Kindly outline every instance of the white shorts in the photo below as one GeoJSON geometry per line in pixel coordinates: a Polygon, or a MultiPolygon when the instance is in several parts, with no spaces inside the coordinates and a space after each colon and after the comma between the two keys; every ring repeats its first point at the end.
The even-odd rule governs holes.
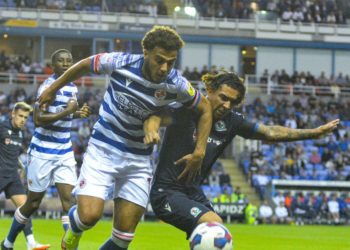
{"type": "Polygon", "coordinates": [[[105,200],[109,198],[122,198],[146,208],[148,201],[152,179],[152,168],[149,160],[137,160],[121,157],[112,153],[110,151],[90,143],[84,156],[83,164],[81,168],[80,174],[77,185],[73,191],[74,195],[86,195],[96,197],[105,200]],[[114,187],[114,192],[112,196],[110,195],[112,187],[114,187]]]}
{"type": "Polygon", "coordinates": [[[74,186],[76,185],[77,181],[76,166],[76,162],[74,158],[69,158],[57,160],[51,160],[39,158],[28,154],[27,182],[29,190],[35,192],[42,192],[46,191],[49,186],[53,183],[55,184],[58,183],[68,184],[74,186]]]}

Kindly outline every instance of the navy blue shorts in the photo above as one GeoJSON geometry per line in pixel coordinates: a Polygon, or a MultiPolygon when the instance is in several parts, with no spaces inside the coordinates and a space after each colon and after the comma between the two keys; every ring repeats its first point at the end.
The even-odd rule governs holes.
{"type": "Polygon", "coordinates": [[[10,177],[8,178],[4,177],[0,177],[0,194],[3,190],[5,193],[5,195],[7,199],[9,199],[13,196],[15,195],[19,195],[26,194],[25,188],[24,187],[18,175],[14,176],[16,177],[10,177]]]}
{"type": "Polygon", "coordinates": [[[190,193],[185,193],[180,191],[168,189],[161,188],[153,186],[151,192],[150,196],[150,200],[153,210],[157,217],[165,222],[174,226],[178,228],[187,233],[187,239],[189,237],[196,226],[198,221],[201,216],[210,211],[214,211],[209,200],[205,196],[202,191],[197,191],[190,193]]]}

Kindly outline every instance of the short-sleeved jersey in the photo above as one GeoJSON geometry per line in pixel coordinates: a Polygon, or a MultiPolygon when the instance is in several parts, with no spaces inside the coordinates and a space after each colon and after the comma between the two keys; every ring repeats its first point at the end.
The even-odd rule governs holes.
{"type": "Polygon", "coordinates": [[[184,156],[192,153],[195,147],[195,137],[196,125],[193,113],[183,108],[175,110],[172,114],[173,116],[174,123],[167,128],[165,133],[160,155],[160,157],[156,172],[154,185],[158,187],[168,187],[177,190],[187,189],[190,187],[200,185],[201,181],[209,174],[212,166],[228,145],[236,135],[246,138],[250,138],[255,132],[257,128],[257,124],[248,122],[240,113],[234,112],[232,111],[221,120],[214,122],[208,139],[205,157],[202,164],[201,173],[191,184],[187,185],[178,182],[177,179],[184,169],[185,163],[181,166],[175,166],[174,162],[184,156]]]}
{"type": "Polygon", "coordinates": [[[152,147],[143,143],[144,134],[143,127],[143,123],[150,115],[155,113],[162,109],[169,104],[176,101],[182,103],[188,107],[195,107],[198,103],[200,99],[200,94],[191,85],[177,70],[173,69],[162,83],[153,83],[143,78],[142,73],[142,68],[144,61],[143,55],[134,55],[114,52],[114,53],[99,54],[91,57],[91,67],[94,72],[99,74],[105,73],[110,75],[110,82],[99,110],[99,119],[95,125],[89,142],[107,149],[118,155],[128,158],[148,160],[152,152],[152,147]]]}
{"type": "Polygon", "coordinates": [[[13,177],[17,176],[18,164],[18,159],[21,150],[23,138],[23,133],[20,129],[16,129],[12,127],[11,119],[0,123],[0,177],[13,177]]]}
{"type": "MultiPolygon", "coordinates": [[[[74,157],[71,140],[71,132],[73,113],[49,125],[40,127],[36,127],[28,151],[32,155],[44,159],[53,159],[51,160],[74,157]]],[[[53,103],[49,106],[47,111],[50,113],[58,113],[63,111],[67,106],[68,101],[73,98],[76,99],[78,89],[72,82],[63,87],[56,93],[56,97],[53,103]]],[[[56,75],[52,75],[39,87],[37,96],[39,97],[45,89],[49,87],[54,82],[57,77],[56,75]]]]}

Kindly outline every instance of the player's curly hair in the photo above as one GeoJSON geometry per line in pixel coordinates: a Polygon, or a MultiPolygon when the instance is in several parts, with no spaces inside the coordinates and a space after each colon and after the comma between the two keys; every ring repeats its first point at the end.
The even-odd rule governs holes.
{"type": "Polygon", "coordinates": [[[141,42],[143,49],[149,50],[153,50],[155,47],[159,47],[169,51],[179,50],[183,47],[185,43],[184,42],[177,32],[173,29],[167,26],[154,26],[152,29],[147,32],[141,42]]]}
{"type": "Polygon", "coordinates": [[[235,105],[238,105],[242,103],[244,99],[245,95],[246,89],[244,85],[244,79],[239,77],[238,75],[232,72],[222,71],[220,71],[220,72],[216,74],[208,73],[202,76],[201,81],[205,84],[207,91],[215,91],[219,89],[221,85],[225,84],[234,89],[238,91],[239,95],[236,101],[235,105]]]}
{"type": "Polygon", "coordinates": [[[58,54],[63,53],[67,53],[71,55],[71,52],[69,50],[65,49],[59,49],[55,51],[54,51],[51,56],[51,62],[53,65],[55,61],[58,54]]]}

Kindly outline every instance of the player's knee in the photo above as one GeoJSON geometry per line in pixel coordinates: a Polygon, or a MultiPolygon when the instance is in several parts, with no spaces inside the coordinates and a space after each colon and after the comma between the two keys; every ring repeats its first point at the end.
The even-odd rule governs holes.
{"type": "Polygon", "coordinates": [[[85,225],[90,226],[94,226],[99,220],[102,216],[102,213],[99,212],[95,210],[91,211],[85,210],[87,209],[83,209],[80,211],[79,209],[79,217],[81,222],[85,225]]]}
{"type": "Polygon", "coordinates": [[[126,248],[126,250],[129,244],[130,244],[134,237],[134,233],[126,232],[119,230],[115,228],[113,228],[112,235],[112,239],[115,244],[122,248],[126,248]]]}

